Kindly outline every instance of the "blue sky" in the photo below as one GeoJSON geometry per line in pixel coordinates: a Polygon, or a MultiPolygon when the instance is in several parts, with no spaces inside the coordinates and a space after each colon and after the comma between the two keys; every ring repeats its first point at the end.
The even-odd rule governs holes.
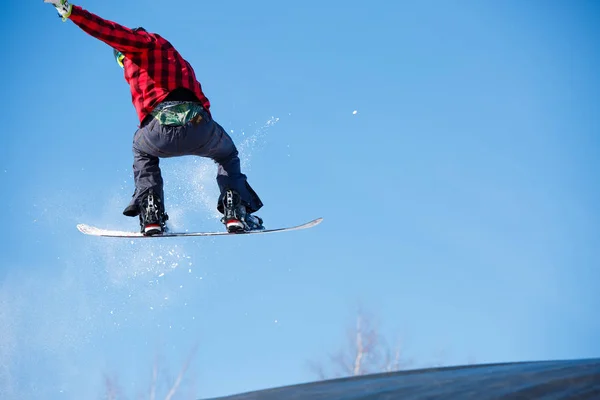
{"type": "MultiPolygon", "coordinates": [[[[597,318],[600,253],[600,138],[600,67],[598,6],[594,1],[414,2],[305,1],[294,5],[273,1],[213,3],[175,0],[165,3],[136,0],[127,2],[87,0],[77,4],[108,19],[133,27],[141,25],[169,39],[192,64],[213,106],[213,114],[237,142],[249,180],[266,204],[259,214],[271,228],[323,217],[325,222],[313,230],[265,236],[134,241],[86,237],[74,228],[80,221],[116,229],[137,229],[137,221],[120,215],[133,192],[131,142],[138,123],[127,86],[109,47],[55,16],[54,8],[42,2],[13,2],[5,9],[2,40],[6,62],[2,76],[4,138],[0,161],[5,228],[0,234],[0,386],[3,398],[87,399],[102,394],[104,374],[117,377],[130,399],[147,389],[154,355],[161,355],[161,367],[174,376],[195,343],[198,347],[181,394],[208,397],[314,380],[308,361],[327,361],[327,355],[342,346],[359,304],[377,316],[385,336],[401,338],[407,353],[419,365],[428,365],[442,353],[445,364],[600,357],[600,323],[597,318]]],[[[217,193],[214,164],[206,160],[183,158],[162,161],[169,214],[175,228],[194,230],[222,229],[214,209],[217,193]]]]}

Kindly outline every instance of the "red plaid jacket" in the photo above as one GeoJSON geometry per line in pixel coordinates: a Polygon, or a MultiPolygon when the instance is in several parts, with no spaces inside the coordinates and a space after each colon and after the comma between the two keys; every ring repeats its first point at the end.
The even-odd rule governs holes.
{"type": "Polygon", "coordinates": [[[124,76],[130,86],[133,104],[141,122],[173,89],[184,88],[193,92],[209,114],[210,103],[204,94],[191,66],[168,41],[157,34],[149,33],[141,28],[133,30],[111,21],[105,20],[94,14],[89,12],[78,6],[73,5],[70,20],[87,33],[121,52],[125,55],[124,66],[124,76]]]}

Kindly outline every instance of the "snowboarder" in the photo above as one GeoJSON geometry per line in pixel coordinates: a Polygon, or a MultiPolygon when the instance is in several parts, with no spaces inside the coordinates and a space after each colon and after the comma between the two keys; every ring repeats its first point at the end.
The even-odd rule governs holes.
{"type": "Polygon", "coordinates": [[[237,149],[232,139],[218,123],[212,119],[209,100],[204,94],[191,66],[170,43],[158,34],[149,32],[141,27],[132,29],[102,18],[64,0],[44,0],[44,2],[53,4],[64,22],[69,19],[85,32],[112,47],[115,60],[123,70],[125,79],[130,86],[132,98],[140,123],[133,140],[133,168],[135,191],[123,214],[130,217],[139,216],[142,235],[153,235],[165,232],[168,216],[165,211],[163,184],[159,162],[159,158],[193,155],[210,158],[218,164],[217,181],[220,191],[216,209],[224,215],[221,220],[229,233],[264,229],[262,219],[252,214],[263,206],[261,200],[248,183],[246,175],[242,174],[237,149]]]}

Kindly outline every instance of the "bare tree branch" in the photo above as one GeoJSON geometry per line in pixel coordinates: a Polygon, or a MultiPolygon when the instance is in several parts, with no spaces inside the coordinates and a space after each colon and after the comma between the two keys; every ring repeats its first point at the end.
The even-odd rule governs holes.
{"type": "Polygon", "coordinates": [[[308,364],[308,369],[312,371],[318,378],[320,380],[324,380],[326,379],[326,375],[324,369],[324,368],[320,363],[309,361],[308,364]]]}
{"type": "MultiPolygon", "coordinates": [[[[380,332],[377,324],[372,316],[360,310],[357,316],[356,322],[347,332],[347,345],[329,357],[334,377],[365,375],[369,373],[397,371],[409,364],[410,360],[405,360],[399,340],[394,348],[390,347],[380,332]]],[[[313,362],[309,364],[310,368],[321,380],[326,378],[325,369],[322,364],[313,362]]]]}
{"type": "Polygon", "coordinates": [[[156,355],[155,358],[153,365],[152,377],[150,393],[150,400],[155,400],[156,396],[156,390],[158,378],[158,358],[156,355]]]}
{"type": "Polygon", "coordinates": [[[348,375],[352,375],[352,369],[351,364],[347,361],[347,357],[343,352],[339,352],[339,353],[329,356],[334,365],[337,365],[339,371],[336,375],[336,377],[339,377],[348,375]]]}
{"type": "Polygon", "coordinates": [[[178,375],[173,385],[164,400],[171,400],[174,395],[178,389],[185,374],[197,349],[197,345],[195,345],[190,353],[178,375]]]}
{"type": "Polygon", "coordinates": [[[104,382],[105,380],[106,398],[108,400],[117,400],[120,390],[118,385],[116,381],[116,379],[113,379],[105,375],[104,382]]]}
{"type": "MultiPolygon", "coordinates": [[[[181,369],[174,382],[168,378],[168,373],[161,367],[161,360],[157,353],[155,357],[152,370],[152,378],[150,382],[149,395],[149,400],[156,400],[158,392],[162,391],[162,387],[171,387],[166,395],[165,400],[172,400],[177,393],[189,368],[198,347],[198,342],[192,348],[187,357],[181,369]],[[159,384],[159,378],[166,378],[166,386],[159,384]]],[[[116,378],[105,377],[106,400],[117,400],[121,398],[121,391],[117,383],[116,378]]],[[[140,399],[147,398],[149,392],[144,390],[144,394],[140,393],[138,397],[140,399]]],[[[194,394],[190,393],[189,398],[193,398],[194,394]]]]}
{"type": "MultiPolygon", "coordinates": [[[[365,350],[363,346],[362,333],[360,330],[360,322],[358,322],[358,327],[356,335],[356,356],[354,362],[353,376],[359,375],[361,371],[361,363],[363,359],[365,350]]],[[[360,321],[360,319],[357,320],[360,321]]]]}

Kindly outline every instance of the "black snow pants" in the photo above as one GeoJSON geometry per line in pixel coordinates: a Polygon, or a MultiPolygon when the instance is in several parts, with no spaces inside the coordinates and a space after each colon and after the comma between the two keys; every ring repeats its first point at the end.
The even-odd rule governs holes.
{"type": "Polygon", "coordinates": [[[134,158],[133,167],[135,191],[130,203],[123,212],[124,215],[134,217],[139,215],[139,202],[144,194],[151,190],[164,201],[163,181],[159,164],[159,159],[164,158],[191,155],[210,158],[218,165],[216,180],[220,191],[220,195],[217,201],[217,210],[223,214],[222,198],[226,190],[231,189],[238,192],[249,213],[253,213],[260,209],[263,205],[259,197],[247,182],[247,177],[241,171],[240,162],[237,149],[232,139],[227,133],[204,109],[200,114],[184,125],[162,125],[156,118],[151,118],[149,122],[143,123],[134,135],[133,146],[133,154],[134,158]]]}

